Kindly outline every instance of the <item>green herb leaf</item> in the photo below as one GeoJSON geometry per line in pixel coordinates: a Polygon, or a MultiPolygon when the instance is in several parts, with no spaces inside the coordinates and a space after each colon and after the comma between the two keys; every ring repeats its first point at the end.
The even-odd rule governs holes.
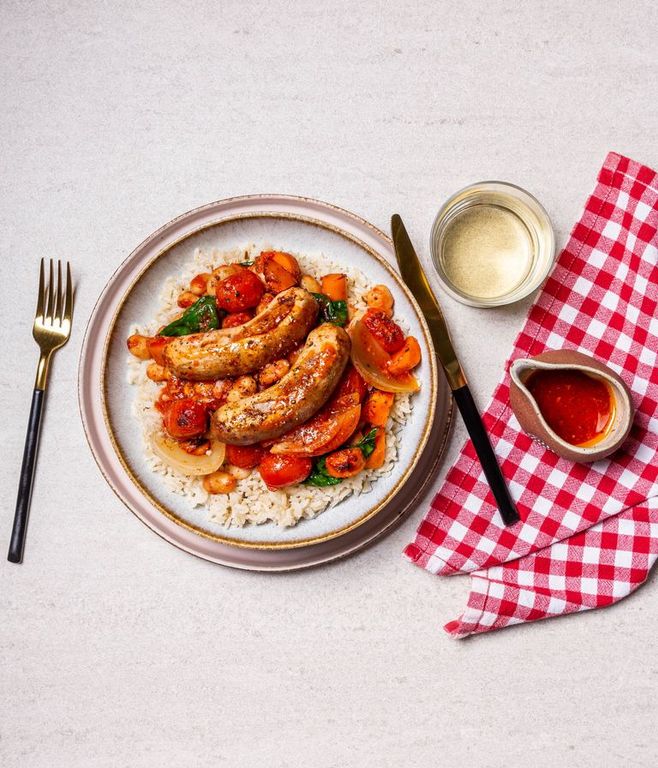
{"type": "Polygon", "coordinates": [[[304,482],[304,484],[320,487],[326,487],[336,485],[342,482],[340,478],[333,477],[327,473],[326,466],[326,457],[320,457],[314,461],[314,465],[311,473],[304,482]]]}
{"type": "Polygon", "coordinates": [[[328,322],[338,326],[344,327],[347,323],[348,317],[348,313],[347,302],[343,300],[335,301],[330,300],[329,297],[322,293],[312,293],[320,305],[320,317],[323,322],[328,322]]]}
{"type": "Polygon", "coordinates": [[[352,447],[360,448],[364,457],[366,459],[372,454],[375,449],[375,442],[378,429],[374,428],[369,432],[357,443],[352,447]]]}
{"type": "Polygon", "coordinates": [[[199,299],[184,312],[182,316],[165,327],[158,335],[173,337],[187,335],[219,328],[220,320],[219,313],[217,309],[215,298],[211,296],[204,296],[199,299]]]}

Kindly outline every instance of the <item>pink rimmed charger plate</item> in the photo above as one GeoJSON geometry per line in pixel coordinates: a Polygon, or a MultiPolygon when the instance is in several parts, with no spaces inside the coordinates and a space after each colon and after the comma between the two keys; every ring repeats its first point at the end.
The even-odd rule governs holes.
{"type": "Polygon", "coordinates": [[[412,508],[438,467],[448,436],[451,418],[451,402],[446,384],[438,369],[426,324],[415,300],[389,263],[395,259],[389,237],[352,213],[319,201],[291,196],[264,195],[226,199],[195,209],[169,222],[139,245],[113,275],[94,308],[83,342],[79,372],[79,402],[86,435],[101,472],[117,495],[142,522],[175,546],[205,559],[233,567],[260,570],[290,570],[325,563],[358,550],[386,532],[412,508]],[[373,283],[382,282],[389,286],[395,298],[396,312],[420,343],[424,360],[417,372],[423,386],[413,399],[413,410],[400,435],[399,459],[390,475],[378,478],[368,493],[350,497],[311,520],[304,520],[291,528],[280,528],[273,523],[228,529],[210,520],[206,508],[194,508],[187,498],[171,493],[146,463],[140,427],[131,411],[137,389],[128,383],[126,341],[132,323],[146,324],[158,311],[160,290],[167,277],[178,274],[192,259],[196,248],[228,250],[248,244],[298,252],[358,268],[373,283]]]}

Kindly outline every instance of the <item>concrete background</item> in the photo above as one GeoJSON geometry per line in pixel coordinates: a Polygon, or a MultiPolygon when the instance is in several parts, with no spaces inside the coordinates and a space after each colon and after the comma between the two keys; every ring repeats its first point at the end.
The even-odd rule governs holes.
{"type": "MultiPolygon", "coordinates": [[[[653,2],[299,2],[3,2],[0,6],[0,284],[2,442],[0,543],[8,542],[36,357],[31,338],[38,256],[71,258],[79,286],[73,339],[54,361],[25,562],[21,568],[0,560],[0,765],[24,767],[270,766],[275,767],[510,766],[603,768],[658,765],[656,732],[658,580],[612,609],[508,630],[461,643],[447,639],[440,625],[459,614],[468,590],[468,579],[438,580],[404,562],[399,554],[421,518],[420,509],[386,541],[340,564],[294,575],[271,576],[230,571],[182,554],[142,527],[105,486],[85,443],[76,407],[76,367],[85,324],[97,296],[116,266],[149,233],[179,213],[224,196],[271,191],[314,196],[351,209],[383,228],[398,210],[425,256],[433,214],[448,195],[470,181],[499,177],[527,187],[547,206],[563,245],[609,149],[658,166],[658,12],[653,2]]],[[[484,406],[528,305],[482,312],[444,298],[444,307],[479,403],[484,406]]],[[[458,423],[447,459],[454,459],[465,432],[458,423]]]]}

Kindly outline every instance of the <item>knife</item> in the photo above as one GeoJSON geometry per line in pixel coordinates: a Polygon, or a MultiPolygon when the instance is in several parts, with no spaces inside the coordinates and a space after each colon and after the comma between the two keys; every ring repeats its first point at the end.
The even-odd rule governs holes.
{"type": "Polygon", "coordinates": [[[441,363],[456,403],[459,409],[504,523],[507,527],[519,521],[520,517],[508,490],[480,415],[472,396],[465,376],[454,349],[442,311],[428,281],[400,216],[395,213],[390,221],[397,262],[404,281],[415,297],[426,319],[437,355],[441,363]]]}

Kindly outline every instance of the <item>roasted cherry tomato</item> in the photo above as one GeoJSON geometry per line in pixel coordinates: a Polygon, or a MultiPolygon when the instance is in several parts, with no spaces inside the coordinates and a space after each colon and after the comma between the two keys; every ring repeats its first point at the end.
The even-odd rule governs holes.
{"type": "Polygon", "coordinates": [[[222,322],[222,328],[229,328],[243,325],[254,317],[252,312],[245,311],[243,312],[239,312],[226,315],[222,322]]]}
{"type": "Polygon", "coordinates": [[[269,489],[277,489],[300,483],[308,477],[312,469],[312,460],[306,457],[287,455],[279,455],[268,453],[264,457],[259,466],[260,475],[269,489]]]}
{"type": "Polygon", "coordinates": [[[201,436],[206,432],[208,417],[207,408],[199,402],[190,398],[185,398],[174,400],[167,409],[164,416],[164,426],[168,433],[176,439],[188,439],[201,436]]]}
{"type": "Polygon", "coordinates": [[[170,340],[170,338],[162,336],[156,336],[148,340],[148,350],[151,358],[158,364],[162,366],[165,366],[164,352],[166,346],[170,340]]]}
{"type": "Polygon", "coordinates": [[[220,281],[215,288],[218,307],[230,313],[237,313],[257,306],[265,290],[264,284],[254,272],[243,268],[238,272],[220,281]]]}
{"type": "Polygon", "coordinates": [[[265,455],[265,450],[259,445],[244,446],[230,445],[226,445],[226,459],[227,463],[245,469],[252,469],[259,465],[265,455]]]}
{"type": "Polygon", "coordinates": [[[399,326],[382,312],[378,311],[368,310],[363,318],[363,322],[366,328],[385,350],[390,354],[394,354],[404,346],[405,338],[403,333],[399,326]]]}

